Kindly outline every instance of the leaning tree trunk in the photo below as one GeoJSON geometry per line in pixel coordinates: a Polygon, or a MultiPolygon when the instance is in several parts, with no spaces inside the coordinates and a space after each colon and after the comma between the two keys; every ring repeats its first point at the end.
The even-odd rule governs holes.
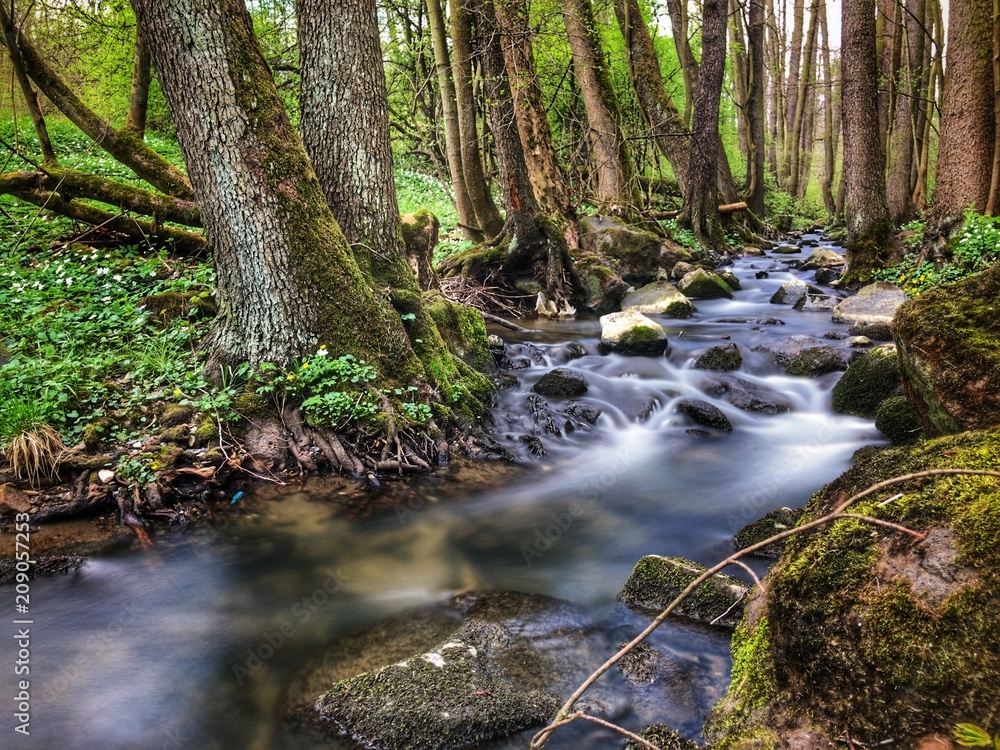
{"type": "Polygon", "coordinates": [[[320,343],[339,353],[349,353],[376,365],[382,378],[406,383],[423,378],[423,369],[412,350],[399,317],[362,274],[334,218],[301,143],[285,111],[253,31],[252,21],[241,0],[223,0],[208,4],[193,0],[135,0],[134,9],[144,33],[174,122],[216,264],[220,313],[213,333],[211,363],[217,366],[238,361],[285,363],[313,352],[320,343]]]}
{"type": "Polygon", "coordinates": [[[993,44],[991,4],[982,0],[951,0],[948,33],[946,79],[936,182],[924,251],[932,257],[942,257],[946,251],[946,242],[963,220],[964,211],[971,205],[974,210],[984,211],[988,200],[992,170],[995,130],[992,73],[992,52],[993,44]]]}
{"type": "Polygon", "coordinates": [[[842,0],[842,75],[843,173],[846,185],[847,255],[850,278],[856,280],[867,278],[872,271],[887,264],[895,251],[884,183],[884,157],[878,119],[878,73],[875,50],[874,0],[842,0]]]}
{"type": "Polygon", "coordinates": [[[616,213],[627,211],[635,202],[634,170],[623,132],[619,105],[602,54],[593,16],[590,0],[563,0],[565,25],[569,41],[577,81],[579,85],[589,127],[591,151],[597,178],[595,196],[596,205],[606,212],[616,213]]]}
{"type": "Polygon", "coordinates": [[[670,164],[682,195],[686,188],[690,142],[690,137],[682,115],[666,91],[652,39],[639,7],[637,0],[614,0],[614,7],[619,26],[624,39],[629,66],[629,75],[640,107],[649,125],[654,142],[670,164]]]}
{"type": "Polygon", "coordinates": [[[703,7],[702,40],[702,57],[693,117],[691,157],[689,163],[689,178],[682,218],[683,223],[692,229],[704,245],[711,248],[723,246],[724,242],[717,200],[717,174],[719,159],[719,111],[726,56],[726,40],[728,4],[725,0],[705,0],[703,7]]]}

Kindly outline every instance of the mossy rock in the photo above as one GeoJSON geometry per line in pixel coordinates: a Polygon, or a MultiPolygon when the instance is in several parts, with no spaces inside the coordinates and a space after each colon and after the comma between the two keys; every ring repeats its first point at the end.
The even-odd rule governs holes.
{"type": "Polygon", "coordinates": [[[678,289],[686,296],[693,299],[716,299],[720,298],[733,299],[733,291],[725,281],[717,275],[703,269],[698,269],[685,275],[678,283],[678,289]]]}
{"type": "Polygon", "coordinates": [[[547,397],[568,398],[583,395],[588,389],[588,383],[586,379],[581,373],[565,368],[560,367],[545,373],[532,387],[533,391],[547,397]]]}
{"type": "Polygon", "coordinates": [[[622,301],[622,310],[632,310],[645,314],[653,314],[671,318],[690,318],[696,311],[695,306],[676,287],[665,281],[656,281],[628,293],[622,301]]]}
{"type": "MultiPolygon", "coordinates": [[[[694,742],[685,738],[668,726],[663,724],[655,724],[646,728],[639,736],[662,750],[701,750],[701,746],[694,742]]],[[[625,746],[625,750],[646,750],[646,746],[631,740],[625,746]]]]}
{"type": "Polygon", "coordinates": [[[815,377],[832,372],[847,369],[847,362],[839,352],[827,344],[813,337],[797,335],[782,338],[759,345],[752,350],[770,353],[777,364],[789,375],[815,377]]]}
{"type": "MultiPolygon", "coordinates": [[[[703,566],[683,558],[649,555],[642,558],[635,566],[618,599],[628,605],[649,612],[658,613],[667,607],[686,587],[707,569],[703,566]]],[[[735,627],[742,617],[742,602],[746,589],[738,579],[722,574],[716,574],[703,583],[673,611],[677,615],[726,627],[735,627]]]]}
{"type": "Polygon", "coordinates": [[[699,370],[732,371],[738,370],[743,365],[743,359],[738,347],[735,343],[714,346],[699,356],[694,363],[694,368],[699,370]]]}
{"type": "Polygon", "coordinates": [[[158,420],[161,425],[166,426],[175,426],[186,422],[194,415],[195,411],[194,406],[179,404],[167,404],[160,415],[158,420]]]}
{"type": "Polygon", "coordinates": [[[922,429],[917,411],[907,397],[901,395],[888,398],[879,405],[875,417],[875,427],[892,443],[896,445],[902,445],[914,442],[922,437],[922,429]]]}
{"type": "Polygon", "coordinates": [[[107,439],[111,425],[111,421],[106,418],[101,418],[87,425],[82,434],[82,441],[86,449],[91,452],[95,452],[100,450],[105,440],[107,439]]]}
{"type": "Polygon", "coordinates": [[[182,424],[176,426],[167,428],[160,433],[160,440],[163,442],[176,443],[182,445],[188,445],[191,439],[191,431],[188,425],[182,424]]]}
{"type": "Polygon", "coordinates": [[[893,322],[893,332],[898,344],[904,389],[913,404],[928,435],[947,434],[969,429],[984,429],[1000,424],[1000,267],[995,267],[978,275],[949,286],[934,289],[908,302],[900,308],[893,322]]]}
{"type": "MultiPolygon", "coordinates": [[[[732,683],[726,697],[713,712],[706,733],[712,748],[741,748],[759,730],[779,734],[785,747],[792,732],[810,730],[832,739],[847,734],[869,747],[891,736],[898,747],[917,747],[919,738],[936,733],[949,735],[957,723],[971,720],[992,728],[1000,723],[1000,549],[1000,484],[994,477],[946,476],[894,484],[860,501],[848,511],[898,524],[927,535],[921,539],[853,519],[839,520],[822,529],[790,538],[784,555],[765,580],[766,592],[747,605],[748,616],[734,635],[732,683]]],[[[1000,430],[991,430],[925,441],[910,447],[861,449],[848,471],[813,497],[799,526],[825,514],[847,499],[881,481],[932,468],[991,469],[1000,465],[1000,430]]]]}
{"type": "MultiPolygon", "coordinates": [[[[782,507],[770,511],[758,520],[742,528],[733,538],[733,542],[735,550],[741,550],[764,541],[769,538],[794,527],[802,513],[801,509],[782,507]]],[[[769,544],[753,553],[759,557],[778,559],[785,548],[785,540],[780,540],[769,544]]]]}
{"type": "Polygon", "coordinates": [[[664,354],[668,348],[667,335],[661,326],[640,313],[629,310],[600,317],[601,331],[601,345],[606,351],[629,355],[640,355],[655,356],[664,354]]]}
{"type": "Polygon", "coordinates": [[[659,267],[662,242],[659,237],[649,232],[627,224],[619,218],[610,216],[584,216],[579,220],[581,246],[584,251],[607,258],[610,267],[627,283],[641,286],[655,278],[659,267]]]}
{"type": "Polygon", "coordinates": [[[218,441],[218,425],[213,417],[209,415],[202,415],[193,434],[195,447],[202,447],[218,441]]]}
{"type": "Polygon", "coordinates": [[[200,319],[216,316],[217,307],[213,299],[206,294],[202,295],[194,295],[182,292],[165,292],[140,298],[139,304],[152,314],[155,319],[165,325],[179,318],[189,318],[200,319]]]}
{"type": "Polygon", "coordinates": [[[891,396],[899,393],[901,386],[900,371],[895,344],[884,344],[866,352],[851,364],[833,389],[832,396],[833,410],[838,413],[874,418],[881,403],[891,396]]]}

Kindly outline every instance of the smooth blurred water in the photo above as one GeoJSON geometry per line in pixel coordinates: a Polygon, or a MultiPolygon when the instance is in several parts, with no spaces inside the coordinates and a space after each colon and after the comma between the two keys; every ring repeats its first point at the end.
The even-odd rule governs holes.
{"type": "MultiPolygon", "coordinates": [[[[562,597],[584,606],[621,642],[642,628],[645,619],[615,608],[615,598],[635,562],[645,554],[679,555],[710,565],[730,552],[732,534],[776,506],[802,506],[813,492],[845,470],[855,449],[879,439],[870,422],[830,414],[830,392],[838,374],[813,380],[780,375],[767,358],[749,350],[768,338],[846,330],[822,313],[802,313],[767,303],[771,295],[793,272],[771,269],[769,279],[754,279],[755,270],[781,268],[778,258],[749,258],[735,264],[744,288],[733,301],[696,302],[698,313],[692,320],[661,320],[670,335],[671,354],[657,359],[601,355],[597,320],[538,321],[539,332],[521,336],[542,348],[545,364],[516,372],[522,384],[500,396],[497,438],[526,457],[526,465],[458,465],[437,476],[387,485],[375,495],[338,479],[311,479],[296,487],[263,486],[250,496],[244,511],[188,534],[160,537],[153,552],[134,551],[91,561],[75,574],[32,583],[32,736],[13,734],[14,687],[12,637],[0,649],[3,746],[71,750],[142,748],[305,748],[340,746],[327,738],[287,729],[277,716],[282,693],[298,666],[331,639],[400,611],[470,589],[520,590],[562,597]],[[523,412],[527,390],[560,357],[558,345],[578,340],[588,353],[563,365],[584,373],[591,386],[581,400],[603,411],[595,428],[542,438],[547,456],[532,459],[516,435],[506,436],[504,415],[523,412]],[[793,408],[774,417],[744,412],[702,391],[709,374],[690,368],[696,354],[727,339],[738,343],[746,361],[738,377],[780,392],[793,408]],[[682,397],[696,397],[720,407],[734,425],[733,433],[696,437],[673,406],[682,397]],[[786,325],[712,322],[723,317],[780,318],[786,325]]],[[[678,678],[616,719],[634,730],[664,719],[693,738],[729,679],[728,637],[720,631],[680,622],[665,625],[652,642],[678,664],[678,678]]],[[[619,739],[587,728],[556,734],[550,747],[620,747],[619,739]]],[[[495,746],[526,747],[526,735],[495,746]]]]}

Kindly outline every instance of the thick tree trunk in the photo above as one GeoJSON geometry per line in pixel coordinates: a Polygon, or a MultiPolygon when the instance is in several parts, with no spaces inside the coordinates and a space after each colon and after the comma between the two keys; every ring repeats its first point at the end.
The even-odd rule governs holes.
{"type": "Polygon", "coordinates": [[[905,64],[900,69],[900,83],[895,110],[895,119],[891,135],[888,160],[887,195],[891,219],[894,225],[899,226],[915,218],[916,210],[912,200],[913,188],[911,181],[914,157],[914,137],[916,125],[916,114],[919,109],[920,84],[923,73],[921,69],[924,43],[922,18],[918,15],[922,4],[917,0],[906,0],[904,22],[906,55],[905,64]]]}
{"type": "Polygon", "coordinates": [[[693,118],[692,137],[692,152],[689,164],[689,176],[682,219],[684,225],[689,226],[707,247],[719,247],[724,243],[717,203],[719,150],[719,111],[726,56],[726,40],[728,4],[725,0],[705,0],[703,7],[702,40],[702,57],[693,118]]]}
{"type": "Polygon", "coordinates": [[[252,21],[241,0],[223,0],[209,5],[195,0],[134,0],[135,13],[146,37],[189,170],[217,268],[220,313],[214,333],[212,362],[288,362],[326,344],[334,353],[351,353],[374,364],[382,377],[406,383],[423,377],[422,368],[411,348],[398,314],[371,290],[332,214],[299,139],[286,114],[253,31],[252,21]]]}
{"type": "Polygon", "coordinates": [[[629,65],[629,74],[638,103],[649,125],[655,143],[670,164],[682,195],[685,191],[690,147],[690,135],[678,109],[666,91],[652,39],[636,0],[615,0],[614,7],[619,26],[624,39],[629,65]]]}
{"type": "Polygon", "coordinates": [[[632,160],[627,148],[621,122],[621,113],[602,54],[597,36],[590,0],[563,0],[565,25],[569,41],[577,81],[579,85],[589,127],[589,138],[596,176],[595,202],[602,210],[613,213],[627,211],[635,202],[635,184],[632,160]]]}
{"type": "Polygon", "coordinates": [[[1000,191],[1000,0],[993,0],[993,63],[994,85],[994,114],[995,122],[994,155],[990,192],[987,204],[986,213],[996,215],[998,195],[1000,191]]]}
{"type": "Polygon", "coordinates": [[[127,127],[133,131],[141,138],[145,135],[148,108],[148,99],[151,81],[151,63],[148,50],[141,33],[137,29],[135,47],[132,82],[131,86],[127,119],[127,127]]]}
{"type": "Polygon", "coordinates": [[[476,225],[477,219],[465,180],[461,147],[461,139],[456,95],[448,49],[445,23],[440,0],[426,0],[437,76],[440,91],[445,139],[445,149],[456,207],[462,231],[466,238],[475,241],[482,241],[484,234],[483,230],[476,225]]]}
{"type": "Polygon", "coordinates": [[[962,220],[966,208],[970,206],[981,212],[985,210],[991,182],[995,132],[992,54],[993,42],[991,4],[980,0],[951,0],[947,48],[947,67],[936,182],[931,213],[928,224],[931,231],[925,231],[925,252],[936,258],[945,253],[945,243],[962,220]]]}
{"type": "Polygon", "coordinates": [[[745,191],[748,208],[756,221],[762,221],[764,216],[765,124],[764,99],[764,25],[765,21],[763,0],[750,0],[748,24],[749,83],[746,109],[748,124],[748,137],[747,174],[745,191]]]}
{"type": "Polygon", "coordinates": [[[844,173],[846,185],[847,251],[850,278],[866,279],[874,269],[884,266],[890,259],[894,251],[891,222],[889,218],[884,179],[884,157],[878,122],[878,71],[876,63],[875,26],[873,22],[875,8],[873,0],[842,0],[842,107],[844,158],[844,173]]]}
{"type": "MultiPolygon", "coordinates": [[[[552,216],[566,216],[571,202],[568,188],[556,156],[551,129],[547,119],[535,66],[532,44],[532,31],[529,24],[528,9],[524,0],[496,0],[492,10],[500,33],[499,42],[502,51],[520,139],[523,146],[524,159],[535,195],[543,212],[552,216]]],[[[489,22],[482,13],[483,22],[489,22]]]]}
{"type": "Polygon", "coordinates": [[[452,61],[461,143],[462,164],[466,187],[477,219],[477,224],[485,233],[487,239],[492,239],[502,231],[503,219],[495,203],[484,171],[478,133],[475,94],[473,84],[471,18],[467,0],[453,0],[450,17],[453,49],[452,61]]]}

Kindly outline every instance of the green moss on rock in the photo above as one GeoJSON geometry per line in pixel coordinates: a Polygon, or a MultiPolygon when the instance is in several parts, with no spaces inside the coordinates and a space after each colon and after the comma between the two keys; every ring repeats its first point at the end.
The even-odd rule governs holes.
{"type": "Polygon", "coordinates": [[[892,443],[898,445],[906,444],[914,442],[922,436],[922,429],[918,415],[914,406],[904,395],[890,397],[882,402],[879,406],[875,416],[875,427],[892,443]]]}
{"type": "Polygon", "coordinates": [[[880,404],[889,397],[898,393],[901,387],[900,372],[895,344],[887,344],[873,348],[851,363],[832,391],[834,412],[871,418],[875,416],[880,404]]]}

